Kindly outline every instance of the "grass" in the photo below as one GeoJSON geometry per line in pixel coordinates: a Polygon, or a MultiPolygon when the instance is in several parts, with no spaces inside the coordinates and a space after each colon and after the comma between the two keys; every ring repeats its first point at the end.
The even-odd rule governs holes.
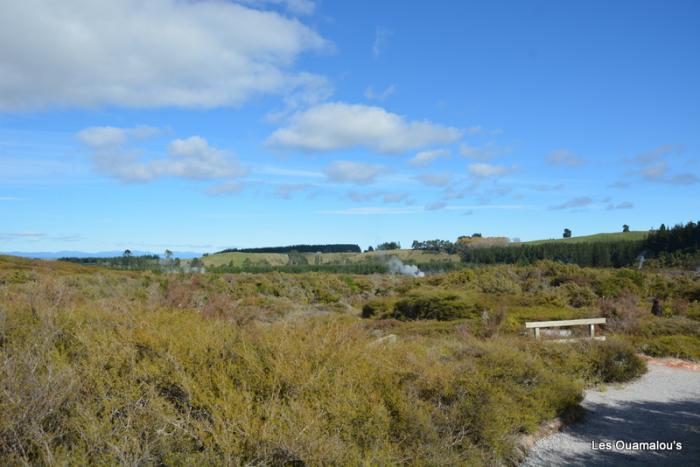
{"type": "Polygon", "coordinates": [[[575,409],[586,386],[630,380],[645,370],[636,352],[699,358],[698,277],[692,274],[587,269],[547,262],[528,267],[497,266],[418,278],[386,275],[302,274],[164,274],[108,270],[97,267],[0,257],[0,459],[4,465],[48,464],[297,465],[493,465],[517,462],[517,436],[536,431],[540,423],[575,409]],[[608,316],[608,341],[560,345],[532,339],[523,329],[523,321],[608,316]],[[663,298],[665,317],[650,316],[646,302],[652,295],[663,298]],[[374,303],[378,312],[359,316],[366,305],[374,303]]]}
{"type": "Polygon", "coordinates": [[[648,233],[647,231],[632,231],[628,232],[601,233],[583,236],[573,236],[569,238],[547,239],[524,242],[522,243],[531,244],[538,244],[554,242],[577,243],[590,243],[623,240],[643,240],[647,237],[648,233]]]}
{"type": "Polygon", "coordinates": [[[256,253],[230,252],[210,255],[201,258],[205,266],[219,266],[231,263],[237,267],[243,266],[246,260],[254,265],[259,264],[268,264],[274,266],[280,266],[288,264],[288,257],[286,254],[274,253],[256,253]]]}

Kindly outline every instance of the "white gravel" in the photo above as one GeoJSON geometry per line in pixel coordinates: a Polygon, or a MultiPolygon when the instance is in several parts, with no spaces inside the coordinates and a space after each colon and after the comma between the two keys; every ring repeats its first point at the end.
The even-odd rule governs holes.
{"type": "Polygon", "coordinates": [[[623,386],[610,386],[604,391],[587,391],[582,405],[587,410],[583,420],[537,442],[525,460],[523,466],[581,465],[590,466],[618,466],[623,465],[646,466],[700,466],[700,372],[651,364],[647,373],[637,381],[623,386]],[[629,442],[645,442],[654,441],[682,443],[682,449],[673,451],[663,450],[650,451],[636,450],[594,450],[591,443],[614,442],[618,440],[629,442]]]}

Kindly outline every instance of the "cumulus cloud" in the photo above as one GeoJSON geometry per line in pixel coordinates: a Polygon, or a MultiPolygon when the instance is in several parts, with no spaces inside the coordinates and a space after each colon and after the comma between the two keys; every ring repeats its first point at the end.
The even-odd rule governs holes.
{"type": "Polygon", "coordinates": [[[451,174],[444,172],[442,173],[428,173],[422,174],[416,177],[416,179],[429,186],[440,187],[445,187],[451,184],[452,180],[451,174]]]}
{"type": "Polygon", "coordinates": [[[89,146],[95,148],[100,148],[117,147],[126,143],[129,138],[140,139],[147,138],[157,134],[161,131],[157,128],[146,126],[141,126],[133,128],[121,128],[106,126],[101,127],[91,127],[80,131],[77,136],[80,141],[89,146]]]}
{"type": "Polygon", "coordinates": [[[367,87],[364,94],[367,99],[372,100],[384,101],[385,100],[396,92],[396,85],[392,84],[382,91],[376,92],[373,89],[371,85],[367,87]]]}
{"type": "Polygon", "coordinates": [[[571,199],[559,205],[551,206],[550,209],[554,210],[569,209],[584,207],[590,205],[594,201],[589,197],[585,196],[583,197],[579,197],[571,199]]]}
{"type": "MultiPolygon", "coordinates": [[[[315,32],[297,20],[273,11],[264,11],[231,2],[211,0],[190,1],[170,0],[153,0],[146,3],[135,0],[75,0],[58,2],[49,0],[4,1],[0,25],[0,110],[38,109],[52,106],[73,107],[92,107],[106,105],[143,108],[164,106],[198,108],[239,105],[256,94],[285,94],[306,83],[293,68],[296,59],[304,52],[328,49],[331,45],[315,32]]],[[[310,1],[292,0],[283,2],[299,11],[309,8],[310,1]]],[[[256,3],[283,3],[271,0],[256,3]]]]}
{"type": "Polygon", "coordinates": [[[404,117],[387,111],[380,107],[337,102],[318,105],[293,115],[288,125],[273,132],[266,142],[271,146],[321,152],[363,146],[382,153],[398,153],[427,146],[433,144],[449,144],[459,139],[463,132],[456,128],[439,125],[426,121],[407,121],[404,117]]]}
{"type": "Polygon", "coordinates": [[[496,177],[507,174],[513,172],[518,169],[514,166],[509,167],[505,166],[496,165],[485,163],[477,163],[468,165],[468,170],[471,175],[478,178],[485,178],[496,177]]]}
{"type": "Polygon", "coordinates": [[[569,150],[565,149],[557,149],[549,154],[546,159],[549,164],[553,165],[574,167],[582,165],[585,163],[585,160],[569,150]]]}
{"type": "Polygon", "coordinates": [[[323,171],[329,180],[335,182],[342,183],[368,184],[375,181],[376,177],[384,171],[384,167],[380,165],[367,164],[349,161],[335,161],[324,168],[323,171]]]}
{"type": "Polygon", "coordinates": [[[435,160],[441,157],[448,157],[451,152],[447,149],[438,149],[422,151],[417,153],[414,157],[409,160],[409,164],[414,166],[423,167],[429,164],[435,160]]]}
{"type": "Polygon", "coordinates": [[[146,159],[139,150],[128,147],[129,140],[148,137],[158,130],[148,127],[127,128],[105,127],[93,127],[81,131],[76,136],[93,150],[92,159],[97,170],[125,182],[145,182],[164,177],[174,177],[193,180],[233,179],[244,176],[248,171],[230,153],[213,147],[203,137],[195,136],[183,139],[175,139],[169,143],[166,156],[146,159]]]}

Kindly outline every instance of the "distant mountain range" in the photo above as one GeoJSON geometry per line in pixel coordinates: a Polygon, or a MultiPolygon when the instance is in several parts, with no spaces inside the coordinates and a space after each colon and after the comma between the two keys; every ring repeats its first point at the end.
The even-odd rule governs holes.
{"type": "MultiPolygon", "coordinates": [[[[122,256],[123,250],[119,251],[110,251],[94,252],[72,251],[40,252],[0,252],[0,255],[7,255],[39,259],[56,259],[64,257],[92,258],[99,257],[115,257],[122,256]]],[[[173,256],[177,258],[186,259],[196,258],[202,256],[202,253],[192,252],[173,251],[173,256]]],[[[156,254],[162,257],[164,252],[155,253],[147,251],[131,250],[133,256],[149,255],[156,254]]]]}

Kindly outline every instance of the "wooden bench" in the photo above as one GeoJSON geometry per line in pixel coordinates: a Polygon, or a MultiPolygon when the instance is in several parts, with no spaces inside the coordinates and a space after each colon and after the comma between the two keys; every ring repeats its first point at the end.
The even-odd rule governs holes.
{"type": "MultiPolygon", "coordinates": [[[[583,325],[589,325],[589,339],[604,341],[606,336],[595,336],[595,324],[606,324],[606,318],[589,318],[585,319],[564,320],[553,321],[525,322],[525,329],[534,329],[534,337],[539,340],[540,336],[540,329],[545,328],[583,325]]],[[[575,340],[576,339],[560,339],[559,342],[575,340]]]]}

